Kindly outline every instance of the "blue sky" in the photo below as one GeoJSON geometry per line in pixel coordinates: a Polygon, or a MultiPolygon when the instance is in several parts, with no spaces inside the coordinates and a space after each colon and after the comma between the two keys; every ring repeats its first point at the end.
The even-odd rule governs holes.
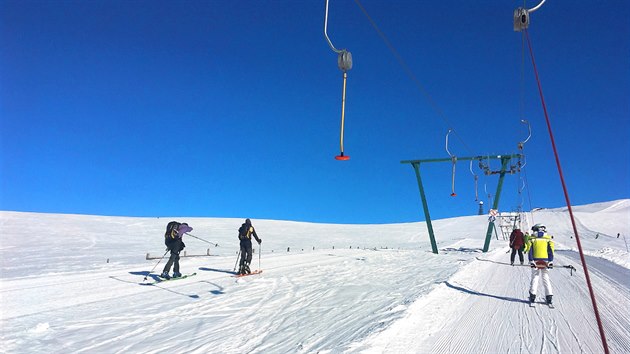
{"type": "MultiPolygon", "coordinates": [[[[416,78],[412,79],[353,0],[330,0],[328,33],[334,45],[352,52],[354,66],[348,73],[344,150],[350,161],[338,161],[342,74],[323,34],[325,1],[0,1],[0,210],[107,215],[241,217],[340,223],[386,223],[425,220],[413,169],[400,160],[448,157],[444,139],[449,128],[454,130],[448,149],[457,156],[517,153],[517,143],[528,136],[521,119],[530,121],[534,133],[524,149],[528,162],[522,174],[506,177],[499,209],[565,206],[565,202],[528,53],[523,51],[521,34],[512,30],[512,13],[523,1],[360,1],[416,78]],[[527,187],[519,194],[522,177],[527,187]]],[[[529,32],[571,201],[575,205],[630,197],[630,29],[624,20],[630,17],[630,1],[570,2],[550,1],[532,15],[529,32]]],[[[457,197],[451,197],[451,165],[447,163],[423,164],[421,170],[432,219],[477,214],[474,181],[467,162],[458,162],[455,177],[457,197]]],[[[478,196],[488,204],[487,191],[494,194],[498,177],[484,177],[479,173],[478,196]]]]}

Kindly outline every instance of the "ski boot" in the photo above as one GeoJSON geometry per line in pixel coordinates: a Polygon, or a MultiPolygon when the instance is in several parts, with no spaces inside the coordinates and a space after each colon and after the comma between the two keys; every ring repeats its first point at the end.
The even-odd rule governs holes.
{"type": "Polygon", "coordinates": [[[546,295],[546,304],[548,305],[552,305],[552,299],[553,295],[546,295]]]}
{"type": "Polygon", "coordinates": [[[172,277],[175,278],[183,277],[182,276],[182,274],[178,272],[174,272],[172,277]]]}
{"type": "Polygon", "coordinates": [[[247,274],[251,274],[251,269],[250,271],[249,265],[245,265],[244,270],[247,274]]]}
{"type": "Polygon", "coordinates": [[[530,291],[529,296],[529,301],[530,303],[534,303],[536,298],[536,295],[531,293],[530,291]]]}
{"type": "Polygon", "coordinates": [[[162,278],[166,279],[170,279],[170,277],[168,273],[169,272],[164,272],[159,276],[162,278]]]}

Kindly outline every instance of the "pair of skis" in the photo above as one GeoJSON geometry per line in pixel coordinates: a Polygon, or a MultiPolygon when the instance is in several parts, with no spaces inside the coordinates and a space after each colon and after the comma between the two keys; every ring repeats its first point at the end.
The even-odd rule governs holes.
{"type": "Polygon", "coordinates": [[[193,276],[197,274],[196,271],[195,273],[187,274],[177,277],[164,278],[160,277],[153,281],[154,282],[145,283],[141,283],[141,285],[154,285],[160,283],[173,281],[185,279],[193,276]]]}
{"type": "MultiPolygon", "coordinates": [[[[185,279],[189,277],[191,277],[197,274],[197,272],[189,274],[183,275],[179,277],[174,278],[174,277],[166,279],[167,278],[160,278],[153,283],[153,284],[163,282],[185,279]]],[[[262,270],[256,270],[250,273],[240,274],[235,274],[231,276],[233,277],[242,277],[246,276],[255,275],[262,273],[262,270]]]]}
{"type": "MultiPolygon", "coordinates": [[[[151,282],[145,283],[139,283],[142,285],[155,285],[155,284],[167,282],[185,279],[194,276],[198,273],[194,272],[196,273],[187,274],[180,276],[182,277],[161,278],[161,277],[151,282]]],[[[256,270],[252,272],[245,274],[235,274],[231,276],[234,277],[238,278],[247,276],[256,275],[262,273],[262,270],[256,270]]]]}
{"type": "MultiPolygon", "coordinates": [[[[548,303],[544,302],[546,303],[539,303],[542,304],[546,305],[551,309],[555,309],[555,307],[552,303],[548,303]]],[[[529,302],[529,306],[530,308],[534,308],[536,303],[537,302],[529,302]]]]}
{"type": "Polygon", "coordinates": [[[247,276],[254,275],[262,273],[262,270],[256,270],[250,273],[240,274],[236,274],[232,276],[238,278],[247,276]]]}

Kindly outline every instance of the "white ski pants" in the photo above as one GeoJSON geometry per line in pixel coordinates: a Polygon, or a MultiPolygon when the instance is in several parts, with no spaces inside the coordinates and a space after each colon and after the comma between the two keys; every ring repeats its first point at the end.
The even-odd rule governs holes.
{"type": "Polygon", "coordinates": [[[545,295],[553,295],[553,293],[549,275],[549,270],[546,268],[542,269],[532,269],[532,275],[530,287],[530,293],[536,295],[537,293],[539,282],[539,278],[542,277],[543,285],[545,291],[545,295]]]}

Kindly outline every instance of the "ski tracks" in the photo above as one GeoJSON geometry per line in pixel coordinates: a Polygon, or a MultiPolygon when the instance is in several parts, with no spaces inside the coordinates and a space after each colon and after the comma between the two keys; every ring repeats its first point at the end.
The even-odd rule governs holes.
{"type": "MultiPolygon", "coordinates": [[[[390,353],[442,352],[455,353],[553,353],[602,352],[601,344],[583,275],[578,273],[571,276],[569,270],[562,268],[551,270],[551,276],[556,308],[552,309],[541,302],[544,297],[543,289],[539,286],[540,296],[534,309],[528,306],[527,296],[530,282],[531,272],[528,267],[511,266],[506,263],[505,249],[499,249],[484,256],[485,262],[474,260],[427,295],[420,298],[407,310],[404,316],[387,330],[368,339],[360,348],[367,352],[390,353]],[[421,338],[413,337],[414,332],[428,334],[421,338]]],[[[612,282],[597,271],[592,271],[600,300],[600,311],[605,319],[605,326],[608,336],[608,345],[612,352],[629,352],[628,341],[630,337],[628,309],[629,299],[627,285],[612,282]]],[[[569,264],[568,259],[558,255],[556,262],[560,264],[569,264]]]]}

